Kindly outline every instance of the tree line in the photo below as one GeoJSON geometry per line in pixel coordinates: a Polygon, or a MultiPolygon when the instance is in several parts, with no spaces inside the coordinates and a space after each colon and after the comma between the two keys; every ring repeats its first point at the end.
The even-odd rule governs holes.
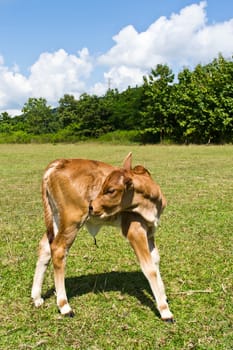
{"type": "Polygon", "coordinates": [[[181,143],[233,143],[233,60],[220,55],[207,65],[198,64],[193,70],[185,68],[177,74],[177,79],[167,64],[159,64],[152,70],[148,76],[143,77],[143,85],[135,87],[129,87],[121,93],[116,89],[109,89],[104,96],[91,95],[84,93],[77,99],[72,95],[65,94],[58,102],[58,108],[53,108],[48,105],[45,98],[29,98],[23,107],[21,115],[12,118],[7,112],[0,113],[0,142],[73,142],[90,139],[110,140],[120,138],[133,142],[148,143],[168,142],[181,143]]]}

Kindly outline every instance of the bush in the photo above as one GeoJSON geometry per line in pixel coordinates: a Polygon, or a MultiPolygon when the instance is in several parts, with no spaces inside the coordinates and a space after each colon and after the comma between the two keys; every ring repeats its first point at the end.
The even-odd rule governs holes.
{"type": "Polygon", "coordinates": [[[14,131],[16,132],[6,133],[0,133],[0,143],[30,143],[31,141],[31,135],[26,133],[27,132],[21,131],[14,131]]]}
{"type": "Polygon", "coordinates": [[[103,135],[98,138],[98,141],[104,142],[108,142],[116,144],[119,144],[124,143],[122,144],[135,143],[140,142],[140,131],[136,130],[128,130],[130,131],[124,130],[115,130],[117,131],[110,132],[103,135]]]}

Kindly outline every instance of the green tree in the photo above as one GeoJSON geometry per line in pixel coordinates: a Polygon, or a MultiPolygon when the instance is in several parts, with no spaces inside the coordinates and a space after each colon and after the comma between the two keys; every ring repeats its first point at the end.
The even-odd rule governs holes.
{"type": "Polygon", "coordinates": [[[180,133],[177,133],[180,137],[179,141],[188,143],[191,142],[199,142],[197,141],[206,138],[202,131],[205,131],[206,124],[202,114],[200,110],[204,110],[203,99],[203,95],[206,91],[206,85],[203,81],[203,71],[202,73],[200,64],[196,69],[195,73],[190,71],[188,68],[184,68],[184,70],[178,74],[178,78],[179,82],[176,87],[176,95],[177,107],[174,113],[176,114],[180,130],[180,133]]]}
{"type": "Polygon", "coordinates": [[[22,110],[23,116],[25,120],[27,132],[33,134],[37,135],[42,134],[55,132],[57,129],[56,115],[52,111],[50,106],[47,106],[47,101],[43,98],[29,98],[25,104],[22,110]]]}
{"type": "Polygon", "coordinates": [[[176,87],[176,96],[175,100],[178,108],[174,109],[180,129],[180,142],[207,143],[212,142],[217,143],[232,140],[233,132],[232,133],[233,123],[232,115],[233,109],[233,85],[232,83],[233,69],[232,61],[226,61],[221,55],[216,59],[207,65],[203,66],[199,64],[195,68],[193,72],[186,68],[178,75],[179,82],[176,87]]]}
{"type": "Polygon", "coordinates": [[[208,73],[208,106],[209,117],[208,132],[210,141],[212,141],[216,143],[221,142],[232,142],[233,138],[233,79],[232,81],[233,73],[233,61],[224,59],[222,55],[219,55],[217,59],[215,59],[209,64],[205,67],[208,73]]]}
{"type": "Polygon", "coordinates": [[[59,101],[59,105],[56,111],[57,115],[60,125],[61,128],[64,128],[71,124],[75,122],[77,123],[78,121],[78,102],[73,95],[65,94],[59,101]]]}
{"type": "Polygon", "coordinates": [[[126,90],[120,93],[116,90],[111,90],[106,93],[105,97],[106,101],[111,101],[109,112],[110,112],[109,121],[112,127],[112,130],[131,130],[139,128],[140,116],[140,112],[142,99],[142,95],[143,91],[142,87],[137,87],[133,88],[129,87],[126,90]]]}
{"type": "Polygon", "coordinates": [[[0,132],[2,132],[7,133],[11,131],[12,127],[12,120],[11,116],[7,113],[9,112],[4,112],[0,114],[0,132]]]}
{"type": "Polygon", "coordinates": [[[75,100],[73,96],[65,95],[64,98],[59,101],[60,104],[57,110],[59,120],[61,121],[61,125],[65,127],[64,132],[67,133],[68,137],[72,137],[72,139],[85,139],[89,137],[98,137],[104,133],[110,131],[111,127],[109,123],[109,105],[103,97],[99,97],[95,95],[90,95],[85,93],[80,96],[79,100],[75,100]]]}
{"type": "Polygon", "coordinates": [[[151,74],[147,77],[143,76],[144,82],[143,88],[144,90],[144,96],[143,103],[144,107],[141,113],[142,118],[141,121],[141,125],[144,132],[145,137],[152,141],[162,141],[164,137],[169,137],[172,131],[171,128],[172,123],[171,119],[173,115],[170,112],[170,101],[172,89],[172,84],[174,80],[174,75],[171,69],[166,65],[158,64],[156,68],[151,70],[151,74]]]}
{"type": "Polygon", "coordinates": [[[109,115],[109,111],[105,102],[103,98],[95,95],[91,96],[85,93],[81,95],[78,105],[78,114],[81,120],[80,127],[80,131],[84,137],[97,137],[110,130],[111,128],[108,121],[109,115]]]}

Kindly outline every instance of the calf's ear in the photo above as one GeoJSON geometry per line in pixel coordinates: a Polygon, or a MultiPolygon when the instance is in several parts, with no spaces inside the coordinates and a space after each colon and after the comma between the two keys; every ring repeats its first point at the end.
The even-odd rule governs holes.
{"type": "Polygon", "coordinates": [[[123,164],[123,168],[129,171],[132,169],[132,152],[130,152],[126,157],[124,160],[123,164]]]}

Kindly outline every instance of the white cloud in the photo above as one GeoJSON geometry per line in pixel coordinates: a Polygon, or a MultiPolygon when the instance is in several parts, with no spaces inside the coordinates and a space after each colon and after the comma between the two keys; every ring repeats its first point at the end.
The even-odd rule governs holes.
{"type": "Polygon", "coordinates": [[[199,31],[193,41],[193,46],[195,50],[192,51],[192,57],[190,51],[190,62],[192,58],[193,63],[198,63],[198,61],[206,62],[217,56],[221,52],[225,57],[230,58],[233,53],[233,19],[229,20],[229,21],[204,27],[201,31],[199,31]]]}
{"type": "Polygon", "coordinates": [[[99,57],[99,63],[112,66],[113,65],[127,65],[148,68],[154,67],[157,63],[168,62],[183,56],[187,57],[190,53],[190,47],[192,46],[193,40],[201,29],[204,28],[206,21],[205,10],[205,2],[201,2],[200,4],[194,4],[181,10],[179,14],[173,14],[169,19],[165,17],[161,17],[148,27],[148,29],[144,32],[138,33],[133,26],[128,26],[122,29],[119,34],[113,37],[116,44],[106,53],[99,57]]]}
{"type": "Polygon", "coordinates": [[[29,97],[43,97],[47,99],[48,103],[55,104],[65,93],[72,94],[78,97],[80,93],[84,92],[87,87],[85,85],[85,81],[89,76],[93,66],[88,51],[85,47],[76,55],[69,55],[65,50],[61,49],[53,53],[42,53],[39,58],[31,67],[29,77],[27,77],[19,73],[19,68],[16,64],[11,68],[5,66],[3,57],[0,55],[0,112],[6,110],[10,113],[10,109],[14,109],[20,106],[22,107],[29,97]]]}
{"type": "Polygon", "coordinates": [[[73,55],[69,55],[65,50],[61,49],[53,53],[45,53],[41,54],[37,62],[30,69],[31,73],[29,78],[29,82],[35,97],[45,96],[49,101],[53,102],[62,97],[64,93],[72,94],[76,95],[85,90],[85,79],[89,77],[92,69],[92,65],[88,50],[85,48],[79,52],[79,56],[73,55]]]}
{"type": "MultiPolygon", "coordinates": [[[[177,14],[172,14],[169,18],[161,17],[151,24],[146,31],[140,33],[131,25],[124,28],[116,35],[113,38],[115,45],[107,52],[99,57],[99,64],[109,66],[109,71],[104,75],[109,75],[114,79],[117,86],[127,87],[130,84],[132,76],[129,76],[129,70],[145,71],[149,72],[153,68],[160,63],[167,63],[170,67],[176,71],[181,69],[185,65],[193,66],[199,63],[204,63],[208,62],[220,53],[229,58],[233,52],[233,19],[220,24],[208,24],[206,13],[207,2],[203,1],[198,4],[191,5],[184,8],[177,14]],[[125,75],[121,68],[124,67],[125,75]],[[118,83],[120,78],[122,83],[118,83]]],[[[135,73],[135,82],[139,81],[135,73]]]]}
{"type": "Polygon", "coordinates": [[[98,82],[93,85],[90,89],[90,94],[98,95],[100,96],[105,94],[108,88],[108,82],[106,81],[104,82],[98,82]]]}
{"type": "Polygon", "coordinates": [[[4,59],[0,54],[0,110],[15,109],[23,106],[29,97],[43,97],[47,99],[48,103],[54,105],[65,93],[72,94],[77,97],[84,92],[99,94],[105,94],[109,81],[112,88],[124,89],[142,82],[142,76],[146,74],[159,63],[167,63],[175,71],[181,70],[184,65],[193,66],[199,63],[207,63],[221,52],[226,57],[231,57],[233,52],[233,19],[225,22],[212,24],[208,22],[206,11],[207,3],[203,1],[186,7],[179,12],[168,17],[161,17],[156,20],[144,32],[138,32],[131,24],[125,27],[113,37],[115,43],[109,51],[95,58],[90,56],[87,47],[75,54],[70,54],[62,49],[51,53],[45,52],[40,55],[38,59],[30,68],[28,77],[21,74],[18,66],[8,67],[4,64],[4,59]],[[97,79],[90,85],[91,73],[102,71],[102,79],[97,79]]]}
{"type": "Polygon", "coordinates": [[[143,82],[143,75],[146,73],[142,69],[134,67],[130,67],[126,65],[119,65],[121,66],[116,66],[112,68],[106,73],[104,75],[106,79],[110,79],[110,83],[113,84],[115,88],[121,89],[122,87],[133,86],[140,84],[143,82]]]}
{"type": "Polygon", "coordinates": [[[4,112],[6,112],[12,117],[21,115],[22,113],[21,109],[3,109],[5,110],[0,110],[0,114],[4,112]]]}
{"type": "Polygon", "coordinates": [[[15,72],[15,68],[14,67],[10,70],[8,67],[4,66],[4,63],[3,58],[0,63],[0,108],[5,106],[12,105],[16,105],[15,100],[19,103],[23,102],[26,97],[30,94],[31,88],[30,90],[30,85],[27,79],[22,74],[15,72]]]}
{"type": "Polygon", "coordinates": [[[94,85],[90,90],[91,95],[92,94],[99,95],[104,95],[106,92],[108,88],[117,89],[120,91],[128,87],[129,86],[133,87],[131,86],[141,85],[143,81],[143,77],[146,73],[146,71],[135,67],[130,67],[126,65],[123,65],[119,66],[115,66],[108,71],[109,72],[104,73],[104,82],[99,82],[95,84],[94,85]]]}

